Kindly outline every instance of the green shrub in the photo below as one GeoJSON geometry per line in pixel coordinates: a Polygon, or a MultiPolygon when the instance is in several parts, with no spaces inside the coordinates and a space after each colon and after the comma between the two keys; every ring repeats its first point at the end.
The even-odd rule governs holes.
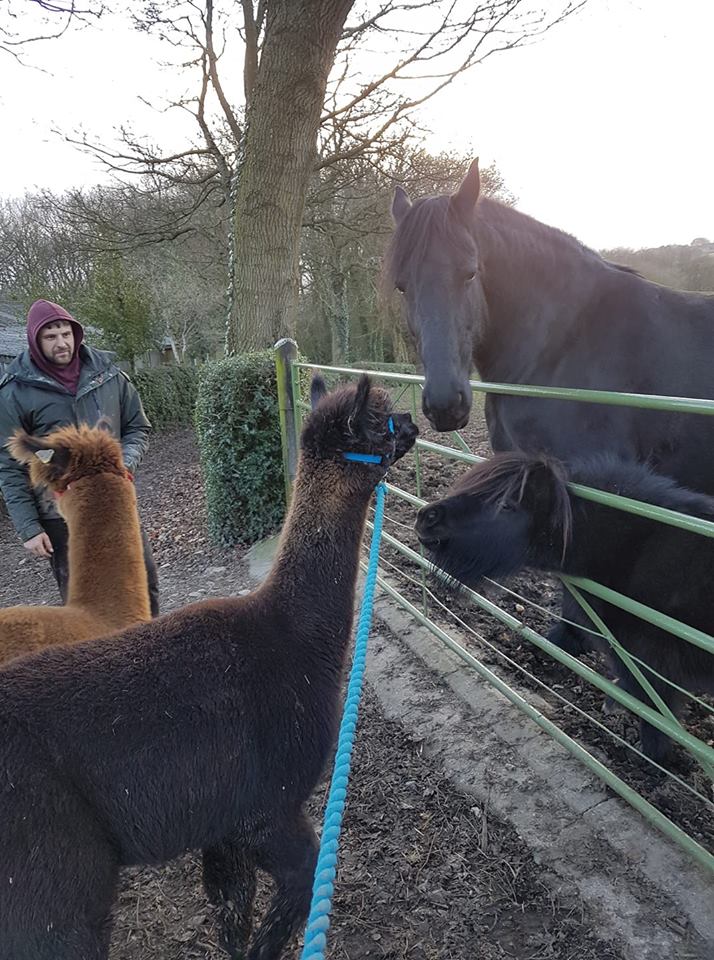
{"type": "Polygon", "coordinates": [[[204,364],[199,379],[195,421],[204,480],[209,530],[212,539],[224,545],[253,542],[275,531],[284,516],[285,500],[276,377],[272,351],[264,351],[204,364]]]}
{"type": "Polygon", "coordinates": [[[172,426],[187,425],[193,422],[198,382],[198,374],[195,369],[180,366],[168,365],[163,367],[143,369],[132,375],[132,380],[140,395],[145,412],[154,429],[160,431],[172,426]]]}

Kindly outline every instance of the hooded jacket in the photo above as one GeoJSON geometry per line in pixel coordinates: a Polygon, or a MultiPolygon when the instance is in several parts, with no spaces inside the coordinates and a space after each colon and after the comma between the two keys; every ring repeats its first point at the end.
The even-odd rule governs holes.
{"type": "MultiPolygon", "coordinates": [[[[150,424],[144,413],[138,393],[129,379],[113,362],[114,355],[82,344],[83,332],[81,326],[69,315],[52,316],[38,324],[32,310],[28,319],[28,337],[34,329],[34,342],[41,326],[53,319],[67,319],[75,325],[75,347],[78,363],[76,393],[34,363],[29,348],[13,361],[0,378],[0,489],[13,523],[23,543],[42,532],[42,519],[59,517],[53,500],[30,486],[26,467],[10,457],[5,444],[16,430],[21,429],[32,435],[45,436],[60,426],[84,423],[93,425],[105,417],[113,434],[120,440],[125,464],[129,471],[135,472],[147,448],[150,424]]],[[[49,307],[58,306],[41,300],[49,307]]]]}

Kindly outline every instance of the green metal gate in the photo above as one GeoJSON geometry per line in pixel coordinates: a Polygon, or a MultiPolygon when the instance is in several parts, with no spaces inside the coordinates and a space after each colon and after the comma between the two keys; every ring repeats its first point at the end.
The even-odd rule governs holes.
{"type": "MultiPolygon", "coordinates": [[[[714,638],[588,579],[563,577],[563,582],[590,617],[595,632],[601,633],[632,670],[658,709],[645,704],[578,659],[561,650],[534,629],[480,593],[465,588],[463,594],[475,608],[485,612],[638,717],[643,718],[690,753],[700,766],[703,785],[693,786],[661,766],[661,775],[677,783],[701,809],[702,817],[714,819],[714,748],[686,731],[648,683],[645,663],[635,662],[589,605],[587,595],[600,598],[714,654],[714,638]]],[[[422,554],[385,529],[381,541],[420,571],[421,604],[412,603],[382,572],[377,581],[383,590],[440,641],[606,783],[613,790],[714,874],[714,855],[541,712],[435,621],[432,609],[440,609],[473,634],[473,629],[430,591],[424,574],[431,568],[422,554]]],[[[366,373],[396,392],[395,401],[405,408],[403,397],[408,396],[415,421],[424,378],[413,374],[299,363],[295,342],[286,339],[275,345],[286,489],[289,498],[297,460],[297,441],[304,412],[310,409],[301,396],[300,383],[308,370],[318,370],[328,377],[351,378],[366,373]]],[[[709,416],[714,416],[714,401],[587,390],[470,382],[474,394],[494,393],[636,407],[709,416]]],[[[572,483],[569,489],[580,497],[713,538],[714,523],[648,504],[572,483]]],[[[415,482],[412,491],[387,482],[389,495],[417,509],[426,502],[422,497],[422,456],[427,453],[470,465],[485,458],[475,455],[461,435],[453,432],[450,446],[418,438],[415,450],[415,482]]],[[[532,675],[527,675],[649,763],[654,763],[594,717],[532,675]]],[[[482,636],[477,636],[495,653],[505,658],[514,670],[523,669],[482,636]]],[[[394,562],[385,561],[394,574],[414,580],[394,562]]],[[[714,706],[684,691],[712,716],[714,706]]],[[[542,608],[502,587],[503,591],[532,606],[542,608]]]]}

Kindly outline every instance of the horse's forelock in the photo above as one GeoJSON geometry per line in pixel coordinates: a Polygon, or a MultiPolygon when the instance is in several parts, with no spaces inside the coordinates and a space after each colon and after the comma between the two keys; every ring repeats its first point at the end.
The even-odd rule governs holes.
{"type": "Polygon", "coordinates": [[[385,274],[392,284],[407,282],[417,276],[431,242],[436,241],[455,258],[463,255],[466,230],[449,212],[449,196],[432,196],[416,200],[395,229],[386,253],[385,262],[385,274]]]}

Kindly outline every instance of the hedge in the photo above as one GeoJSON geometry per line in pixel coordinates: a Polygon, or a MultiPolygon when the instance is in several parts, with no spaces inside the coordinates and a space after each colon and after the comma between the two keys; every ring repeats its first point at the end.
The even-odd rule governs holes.
{"type": "Polygon", "coordinates": [[[141,398],[145,412],[154,429],[161,431],[169,427],[191,424],[193,420],[198,386],[198,373],[194,368],[172,365],[143,369],[130,376],[141,398]]]}
{"type": "Polygon", "coordinates": [[[275,531],[284,517],[285,501],[275,366],[272,351],[261,351],[205,364],[200,372],[195,418],[200,456],[204,480],[209,532],[213,540],[225,546],[253,542],[275,531]]]}

